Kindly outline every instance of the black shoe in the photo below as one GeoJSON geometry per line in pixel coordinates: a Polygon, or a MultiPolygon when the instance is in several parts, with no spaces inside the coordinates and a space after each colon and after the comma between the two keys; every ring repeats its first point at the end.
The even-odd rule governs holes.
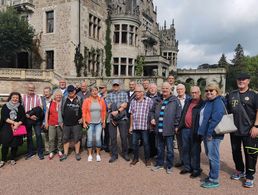
{"type": "Polygon", "coordinates": [[[39,160],[44,160],[44,155],[43,154],[39,156],[39,160]]]}
{"type": "Polygon", "coordinates": [[[191,171],[184,169],[180,171],[180,174],[184,174],[191,173],[191,171]]]}
{"type": "Polygon", "coordinates": [[[202,171],[202,168],[201,170],[192,172],[190,176],[191,178],[195,178],[201,175],[202,171]]]}
{"type": "Polygon", "coordinates": [[[111,163],[115,162],[118,158],[117,156],[112,156],[109,161],[109,163],[111,163]]]}
{"type": "Polygon", "coordinates": [[[179,162],[175,164],[175,167],[179,167],[183,166],[183,163],[181,162],[179,162]]]}
{"type": "Polygon", "coordinates": [[[128,155],[129,154],[126,154],[124,155],[121,156],[127,161],[130,161],[130,159],[128,155]]]}
{"type": "Polygon", "coordinates": [[[29,160],[35,156],[35,154],[29,154],[25,156],[25,160],[29,160]]]}

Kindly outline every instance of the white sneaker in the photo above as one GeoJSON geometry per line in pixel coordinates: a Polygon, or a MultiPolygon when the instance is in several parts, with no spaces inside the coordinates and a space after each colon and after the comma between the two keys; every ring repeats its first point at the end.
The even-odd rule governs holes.
{"type": "Polygon", "coordinates": [[[96,161],[99,162],[101,161],[101,159],[100,155],[96,155],[96,161]]]}
{"type": "Polygon", "coordinates": [[[93,158],[91,154],[90,156],[89,154],[88,159],[89,162],[93,160],[93,158]]]}

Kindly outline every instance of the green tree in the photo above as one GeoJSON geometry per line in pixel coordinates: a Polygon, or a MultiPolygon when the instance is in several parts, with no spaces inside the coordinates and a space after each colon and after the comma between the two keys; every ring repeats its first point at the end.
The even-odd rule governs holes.
{"type": "Polygon", "coordinates": [[[237,66],[241,66],[243,61],[244,55],[244,51],[242,46],[240,45],[242,44],[238,44],[234,51],[235,51],[235,53],[234,58],[230,61],[232,61],[233,65],[237,66]]]}
{"type": "Polygon", "coordinates": [[[249,56],[245,56],[243,60],[244,71],[250,74],[251,75],[251,79],[250,86],[252,89],[258,90],[258,76],[257,78],[258,72],[258,55],[251,57],[249,56]]]}
{"type": "Polygon", "coordinates": [[[227,62],[225,54],[223,53],[219,61],[218,60],[218,65],[219,67],[223,67],[227,68],[228,66],[228,62],[227,62]]]}
{"type": "Polygon", "coordinates": [[[8,8],[4,11],[0,11],[0,63],[2,67],[7,65],[7,67],[11,65],[12,59],[15,59],[15,56],[17,52],[24,51],[30,51],[32,47],[33,44],[34,30],[28,23],[25,19],[21,18],[17,12],[13,9],[12,8],[8,8]]]}

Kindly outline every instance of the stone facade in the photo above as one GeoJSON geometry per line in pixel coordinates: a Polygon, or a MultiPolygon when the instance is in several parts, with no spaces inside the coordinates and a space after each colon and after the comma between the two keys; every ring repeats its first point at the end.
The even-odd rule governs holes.
{"type": "Polygon", "coordinates": [[[35,55],[32,53],[32,62],[29,68],[46,69],[52,69],[65,77],[78,75],[85,76],[105,76],[105,66],[104,68],[105,56],[106,32],[107,28],[106,21],[110,15],[111,25],[112,58],[111,62],[112,66],[111,71],[111,76],[134,76],[135,72],[136,60],[138,56],[145,56],[146,60],[144,67],[143,75],[148,76],[167,76],[169,70],[176,68],[176,63],[178,48],[178,44],[170,44],[176,42],[174,25],[172,29],[160,28],[157,22],[157,16],[152,0],[2,0],[3,4],[0,7],[8,6],[13,6],[23,15],[27,18],[30,24],[34,27],[36,34],[35,38],[38,48],[38,52],[42,59],[40,62],[35,59],[35,55]],[[172,61],[168,55],[169,51],[174,56],[172,61]],[[159,56],[164,56],[168,61],[164,60],[160,60],[159,56]],[[155,61],[150,61],[154,55],[156,57],[155,61]],[[75,64],[78,64],[77,69],[75,64]]]}

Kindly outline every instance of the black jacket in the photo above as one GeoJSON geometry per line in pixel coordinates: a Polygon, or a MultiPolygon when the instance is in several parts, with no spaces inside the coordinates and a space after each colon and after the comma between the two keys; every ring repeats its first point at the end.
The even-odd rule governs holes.
{"type": "MultiPolygon", "coordinates": [[[[199,127],[199,123],[200,111],[204,103],[205,102],[201,99],[198,104],[194,107],[193,106],[192,115],[192,128],[191,128],[194,138],[198,138],[197,132],[199,127]]],[[[179,131],[186,127],[185,126],[185,117],[189,107],[192,101],[192,99],[188,100],[190,101],[187,101],[183,109],[178,128],[179,131]]]]}

